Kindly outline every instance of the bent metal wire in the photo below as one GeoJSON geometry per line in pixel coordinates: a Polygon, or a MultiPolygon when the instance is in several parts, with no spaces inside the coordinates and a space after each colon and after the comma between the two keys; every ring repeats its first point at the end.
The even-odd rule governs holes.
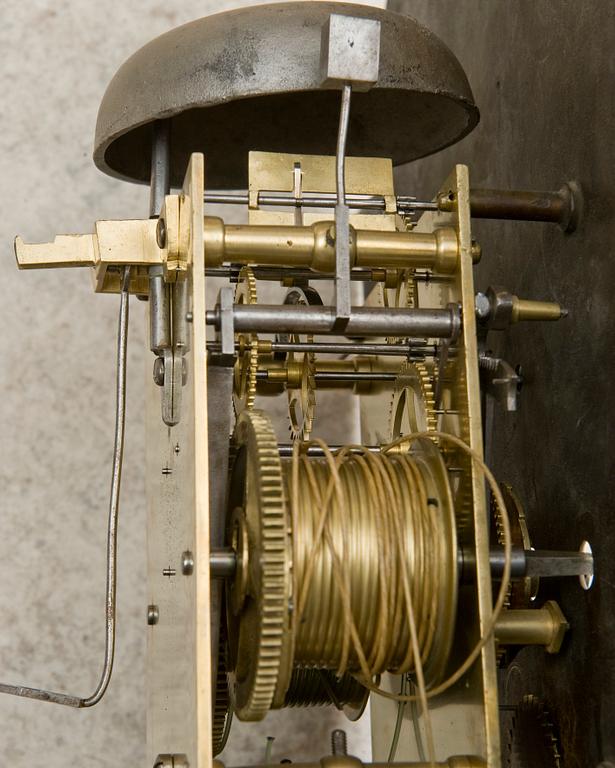
{"type": "Polygon", "coordinates": [[[115,433],[113,455],[107,538],[105,625],[105,653],[102,673],[97,687],[90,696],[83,697],[23,686],[0,683],[0,693],[8,694],[78,708],[88,708],[97,704],[103,697],[110,682],[113,668],[115,649],[116,623],[117,549],[117,538],[125,427],[127,343],[128,338],[130,265],[123,268],[117,342],[116,406],[115,421],[115,433]]]}

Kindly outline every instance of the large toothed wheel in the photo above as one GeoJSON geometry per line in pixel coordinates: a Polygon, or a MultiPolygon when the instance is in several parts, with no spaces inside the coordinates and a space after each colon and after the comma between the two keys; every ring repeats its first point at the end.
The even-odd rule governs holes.
{"type": "MultiPolygon", "coordinates": [[[[500,483],[500,487],[510,522],[510,530],[511,540],[514,547],[528,551],[532,549],[532,545],[524,508],[519,498],[510,485],[506,483],[500,483]]],[[[505,608],[524,609],[529,608],[538,591],[539,581],[538,577],[525,577],[510,583],[505,608]]],[[[492,524],[492,533],[498,545],[502,546],[504,541],[503,527],[501,514],[492,496],[491,502],[492,524]]]]}
{"type": "MultiPolygon", "coordinates": [[[[238,414],[247,409],[253,409],[256,393],[258,362],[258,336],[254,334],[236,334],[236,341],[239,346],[238,354],[234,369],[233,398],[235,413],[238,414]]],[[[240,272],[235,297],[235,304],[257,304],[256,280],[250,267],[243,267],[240,272]]]]}
{"type": "Polygon", "coordinates": [[[390,439],[394,441],[405,434],[432,430],[436,430],[438,426],[435,408],[435,397],[430,373],[424,363],[407,361],[403,363],[395,382],[390,409],[390,439]]]}
{"type": "Polygon", "coordinates": [[[504,753],[504,765],[508,768],[561,768],[563,763],[553,717],[543,702],[534,695],[526,695],[515,709],[506,738],[504,753]]]}
{"type": "Polygon", "coordinates": [[[262,412],[253,410],[240,413],[234,433],[235,457],[230,483],[228,536],[238,556],[236,574],[228,592],[229,636],[229,679],[234,711],[240,720],[261,720],[271,708],[282,705],[292,672],[292,640],[291,623],[293,591],[292,586],[290,522],[276,437],[268,417],[262,412]]]}

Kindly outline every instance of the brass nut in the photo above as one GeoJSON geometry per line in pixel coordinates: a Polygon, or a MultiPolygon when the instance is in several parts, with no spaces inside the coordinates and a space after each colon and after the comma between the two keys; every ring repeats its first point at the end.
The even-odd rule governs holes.
{"type": "Polygon", "coordinates": [[[546,647],[546,652],[553,654],[558,653],[561,647],[565,635],[569,628],[569,624],[559,606],[557,602],[552,600],[545,603],[544,608],[548,610],[551,616],[553,629],[553,633],[551,641],[546,647]]]}
{"type": "Polygon", "coordinates": [[[482,248],[480,244],[475,240],[472,241],[471,250],[472,261],[474,265],[475,264],[479,263],[482,257],[482,248]]]}
{"type": "Polygon", "coordinates": [[[459,255],[459,245],[456,231],[451,228],[441,228],[434,231],[436,243],[436,252],[435,267],[436,271],[446,273],[453,273],[457,267],[459,255]]]}

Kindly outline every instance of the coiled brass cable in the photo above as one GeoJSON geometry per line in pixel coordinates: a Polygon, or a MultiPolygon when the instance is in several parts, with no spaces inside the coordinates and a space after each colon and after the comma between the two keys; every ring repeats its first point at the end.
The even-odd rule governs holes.
{"type": "Polygon", "coordinates": [[[297,668],[293,672],[290,684],[286,693],[284,707],[335,705],[339,710],[348,706],[355,709],[357,716],[362,710],[369,692],[348,673],[339,678],[331,671],[322,669],[304,668],[297,668]]]}
{"type": "Polygon", "coordinates": [[[340,460],[336,478],[329,460],[298,455],[286,479],[292,487],[288,496],[297,500],[292,509],[295,582],[307,588],[300,596],[299,620],[295,632],[295,663],[333,670],[338,674],[363,671],[357,648],[351,637],[353,624],[371,677],[386,671],[398,673],[415,670],[416,663],[407,608],[406,581],[411,596],[421,660],[429,684],[434,683],[444,671],[452,637],[456,602],[456,547],[452,503],[443,464],[438,478],[439,453],[428,441],[412,454],[347,454],[340,460]],[[322,537],[319,532],[326,509],[326,520],[322,537]],[[348,606],[353,620],[348,622],[348,606]]]}
{"type": "MultiPolygon", "coordinates": [[[[357,676],[363,684],[375,693],[392,700],[410,702],[438,696],[452,686],[466,674],[478,658],[483,648],[492,636],[505,602],[511,571],[512,545],[509,518],[500,488],[493,474],[483,460],[480,454],[455,435],[439,431],[409,433],[382,448],[384,454],[404,444],[410,445],[425,439],[442,441],[452,445],[467,455],[488,483],[501,516],[504,553],[504,566],[500,587],[491,615],[485,623],[482,634],[462,664],[442,682],[425,692],[419,674],[420,663],[417,667],[418,695],[395,694],[382,689],[370,680],[371,676],[364,657],[349,605],[346,606],[346,619],[351,626],[352,640],[361,662],[362,675],[357,676]]],[[[325,528],[328,506],[335,486],[339,484],[337,466],[349,452],[354,450],[365,451],[361,446],[346,446],[334,454],[322,440],[316,440],[304,445],[304,449],[314,442],[322,449],[333,470],[333,481],[329,483],[323,498],[324,506],[314,546],[304,578],[303,590],[299,600],[298,622],[301,623],[305,600],[309,588],[316,552],[325,528]]],[[[294,446],[292,468],[292,481],[290,487],[291,510],[298,510],[299,445],[294,446]]],[[[338,585],[339,592],[345,592],[346,588],[340,573],[338,585]]],[[[413,611],[409,611],[410,625],[414,624],[413,611]]]]}
{"type": "MultiPolygon", "coordinates": [[[[423,666],[425,647],[424,617],[415,613],[416,594],[412,594],[416,579],[412,579],[410,565],[403,550],[404,533],[402,516],[393,513],[389,518],[395,527],[396,542],[399,548],[400,575],[404,593],[410,640],[410,657],[414,662],[418,695],[395,694],[384,691],[373,681],[374,669],[370,667],[356,623],[348,581],[328,523],[332,510],[338,506],[345,511],[348,498],[342,478],[342,467],[353,449],[363,450],[356,446],[346,446],[334,456],[323,441],[316,441],[323,450],[330,475],[323,494],[308,471],[310,487],[321,512],[314,534],[313,542],[300,582],[303,586],[299,599],[297,626],[300,634],[309,597],[310,585],[324,540],[329,549],[335,584],[341,597],[343,614],[360,668],[357,678],[368,688],[376,693],[401,702],[420,700],[425,720],[427,747],[430,765],[435,765],[435,751],[432,726],[428,705],[428,696],[438,695],[452,686],[469,670],[492,635],[506,595],[505,583],[510,576],[511,554],[510,528],[506,510],[497,482],[479,454],[458,437],[446,433],[433,431],[406,435],[385,448],[383,453],[404,443],[410,446],[436,438],[452,444],[466,454],[479,469],[489,484],[502,516],[504,539],[505,562],[502,583],[491,617],[487,621],[480,639],[461,665],[451,675],[428,691],[423,666]]],[[[300,465],[306,458],[299,455],[299,447],[294,445],[289,496],[294,526],[300,517],[301,479],[300,465]]],[[[400,500],[399,488],[395,490],[389,481],[379,488],[369,484],[369,491],[387,489],[385,495],[367,496],[378,499],[378,504],[400,500]]],[[[339,666],[344,670],[348,657],[348,633],[344,633],[342,658],[339,666]]],[[[376,456],[364,450],[365,457],[377,462],[376,456]]],[[[415,541],[417,550],[429,540],[415,541]]],[[[417,486],[410,494],[416,503],[417,486]]],[[[433,562],[446,562],[446,557],[433,562]]],[[[402,671],[407,658],[397,671],[402,671]]],[[[393,464],[386,464],[388,472],[393,464]]],[[[381,479],[386,476],[386,472],[380,475],[381,479]]]]}
{"type": "MultiPolygon", "coordinates": [[[[250,622],[261,628],[273,619],[288,621],[287,629],[279,635],[278,664],[265,664],[275,685],[274,706],[282,706],[291,679],[284,676],[289,667],[328,670],[338,676],[350,672],[366,689],[400,702],[420,701],[424,719],[426,750],[430,763],[436,763],[428,700],[451,687],[468,671],[491,636],[505,598],[511,558],[510,529],[500,489],[479,453],[455,435],[433,431],[405,435],[376,454],[361,446],[345,446],[333,453],[322,440],[294,444],[291,462],[280,463],[273,430],[264,413],[246,411],[239,419],[235,437],[247,460],[234,463],[232,488],[238,488],[237,498],[230,498],[229,508],[239,512],[247,542],[253,545],[240,551],[259,553],[262,531],[269,526],[262,512],[273,504],[258,483],[264,477],[258,459],[264,451],[273,462],[265,475],[276,482],[275,508],[285,520],[280,532],[287,545],[276,551],[275,563],[261,557],[247,559],[237,575],[245,574],[247,567],[257,585],[275,569],[288,581],[286,598],[274,615],[262,605],[262,589],[245,594],[241,606],[233,608],[236,623],[244,630],[245,642],[239,646],[244,669],[260,668],[250,622]],[[502,515],[505,561],[501,587],[491,615],[484,616],[481,636],[462,664],[443,681],[454,631],[457,589],[456,522],[447,470],[439,448],[446,445],[466,455],[488,482],[502,515]],[[416,694],[394,693],[379,688],[378,670],[409,671],[416,683],[416,694]],[[313,443],[321,448],[324,460],[308,458],[306,449],[313,443]]],[[[473,492],[480,492],[480,484],[473,478],[473,492]]],[[[246,590],[240,578],[234,586],[246,590]]]]}

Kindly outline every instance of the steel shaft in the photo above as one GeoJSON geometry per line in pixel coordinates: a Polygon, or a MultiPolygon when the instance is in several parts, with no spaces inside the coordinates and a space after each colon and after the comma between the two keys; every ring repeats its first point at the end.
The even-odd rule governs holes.
{"type": "MultiPolygon", "coordinates": [[[[458,334],[461,321],[458,309],[454,307],[443,309],[378,309],[367,307],[354,307],[344,334],[359,336],[383,336],[453,338],[458,334]]],[[[296,333],[325,334],[334,332],[335,308],[328,306],[270,305],[236,305],[233,310],[235,332],[274,333],[296,333]]],[[[206,324],[220,328],[220,313],[217,309],[206,313],[206,324]]]]}

